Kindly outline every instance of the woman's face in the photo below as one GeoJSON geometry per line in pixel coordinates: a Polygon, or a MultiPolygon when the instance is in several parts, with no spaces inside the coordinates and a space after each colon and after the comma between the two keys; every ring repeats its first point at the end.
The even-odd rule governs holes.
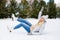
{"type": "Polygon", "coordinates": [[[39,21],[40,22],[44,22],[46,20],[42,17],[39,21]]]}

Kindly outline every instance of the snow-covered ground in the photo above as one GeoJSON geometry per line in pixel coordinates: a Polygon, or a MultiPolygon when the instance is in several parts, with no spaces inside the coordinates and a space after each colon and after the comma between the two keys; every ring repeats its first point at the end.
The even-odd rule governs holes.
{"type": "MultiPolygon", "coordinates": [[[[18,23],[19,25],[19,22],[15,20],[16,21],[13,21],[9,18],[5,19],[0,19],[0,40],[60,40],[60,19],[47,19],[47,24],[46,22],[45,28],[42,34],[40,35],[27,35],[27,33],[22,27],[18,29],[13,31],[13,32],[10,33],[8,29],[6,28],[9,27],[13,27],[17,25],[18,23]]],[[[33,24],[34,22],[34,24],[39,20],[35,19],[25,19],[31,22],[33,24]]]]}

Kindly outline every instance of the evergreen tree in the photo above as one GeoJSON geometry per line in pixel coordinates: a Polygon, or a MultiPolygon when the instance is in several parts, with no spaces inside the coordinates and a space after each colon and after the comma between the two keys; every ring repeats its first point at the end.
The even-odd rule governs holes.
{"type": "Polygon", "coordinates": [[[29,10],[29,6],[27,1],[25,0],[21,0],[21,4],[20,2],[18,9],[19,7],[19,17],[26,18],[29,10]]]}
{"type": "Polygon", "coordinates": [[[7,16],[6,17],[7,13],[6,15],[6,9],[5,4],[6,6],[6,0],[0,0],[0,18],[6,18],[7,16]]]}
{"type": "Polygon", "coordinates": [[[42,15],[47,15],[47,7],[46,2],[42,0],[41,2],[40,0],[39,6],[40,4],[39,8],[39,12],[41,8],[44,7],[44,9],[42,13],[42,15]]]}
{"type": "Polygon", "coordinates": [[[41,0],[40,1],[39,3],[37,0],[34,0],[33,4],[32,5],[32,10],[33,8],[31,17],[37,18],[40,10],[41,10],[42,6],[44,7],[44,10],[42,15],[46,14],[47,8],[46,10],[46,5],[45,1],[41,0]]]}
{"type": "Polygon", "coordinates": [[[51,0],[48,4],[48,12],[49,18],[56,18],[57,13],[56,8],[56,3],[55,5],[53,0],[53,3],[51,0]]]}
{"type": "Polygon", "coordinates": [[[33,18],[37,18],[38,12],[38,2],[39,1],[35,0],[34,1],[32,4],[32,8],[31,17],[33,18]]]}
{"type": "Polygon", "coordinates": [[[8,11],[10,18],[13,12],[14,15],[17,11],[18,10],[17,3],[15,0],[11,0],[9,6],[8,4],[7,8],[8,11]]]}

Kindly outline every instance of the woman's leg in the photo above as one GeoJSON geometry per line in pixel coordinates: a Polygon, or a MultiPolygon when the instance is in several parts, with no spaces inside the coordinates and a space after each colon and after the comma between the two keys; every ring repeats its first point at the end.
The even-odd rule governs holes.
{"type": "Polygon", "coordinates": [[[18,24],[17,27],[16,25],[14,29],[18,29],[18,28],[22,27],[29,33],[30,32],[30,28],[27,24],[23,23],[18,24]]]}
{"type": "Polygon", "coordinates": [[[22,22],[30,26],[32,25],[30,22],[21,18],[17,19],[17,21],[22,22]]]}

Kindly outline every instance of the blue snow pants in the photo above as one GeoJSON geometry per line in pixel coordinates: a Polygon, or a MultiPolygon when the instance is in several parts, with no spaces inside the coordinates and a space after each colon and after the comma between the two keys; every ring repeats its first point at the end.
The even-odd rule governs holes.
{"type": "Polygon", "coordinates": [[[29,33],[30,32],[30,28],[32,24],[28,21],[21,18],[19,18],[16,20],[20,22],[21,23],[17,25],[13,28],[15,29],[19,29],[18,28],[22,27],[29,33]]]}

